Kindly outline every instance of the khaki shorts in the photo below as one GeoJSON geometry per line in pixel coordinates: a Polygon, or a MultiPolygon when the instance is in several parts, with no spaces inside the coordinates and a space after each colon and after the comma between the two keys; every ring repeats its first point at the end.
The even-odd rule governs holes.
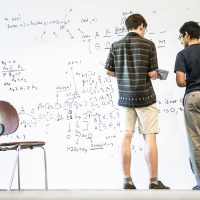
{"type": "Polygon", "coordinates": [[[122,121],[122,130],[125,131],[131,131],[135,132],[135,127],[137,119],[138,121],[139,133],[143,134],[154,133],[158,133],[158,113],[157,109],[156,104],[152,104],[152,105],[145,107],[139,108],[121,107],[120,108],[120,117],[122,121]]]}

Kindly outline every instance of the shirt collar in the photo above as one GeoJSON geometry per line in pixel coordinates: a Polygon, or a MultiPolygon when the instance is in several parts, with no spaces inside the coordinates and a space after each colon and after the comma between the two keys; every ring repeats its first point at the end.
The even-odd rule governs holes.
{"type": "Polygon", "coordinates": [[[130,32],[126,35],[129,36],[141,36],[135,32],[130,32]]]}

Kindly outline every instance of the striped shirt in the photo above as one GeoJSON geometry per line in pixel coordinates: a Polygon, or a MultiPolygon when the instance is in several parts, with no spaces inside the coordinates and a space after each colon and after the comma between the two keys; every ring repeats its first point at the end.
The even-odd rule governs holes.
{"type": "Polygon", "coordinates": [[[106,63],[105,68],[110,71],[115,72],[117,80],[118,86],[119,97],[118,104],[119,106],[130,107],[143,107],[148,106],[156,102],[156,96],[150,78],[147,73],[158,69],[157,56],[156,50],[155,46],[153,42],[144,38],[133,32],[129,32],[125,37],[120,40],[113,43],[110,50],[106,63]]]}

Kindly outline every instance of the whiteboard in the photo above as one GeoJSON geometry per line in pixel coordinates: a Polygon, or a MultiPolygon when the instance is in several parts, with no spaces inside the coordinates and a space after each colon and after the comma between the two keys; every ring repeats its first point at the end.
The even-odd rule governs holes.
{"type": "MultiPolygon", "coordinates": [[[[170,71],[167,81],[152,81],[157,95],[157,104],[159,111],[159,132],[158,136],[159,164],[159,178],[173,189],[189,189],[196,184],[188,162],[188,149],[183,117],[182,97],[185,91],[176,86],[173,70],[176,55],[182,48],[178,38],[180,26],[186,21],[199,21],[199,0],[188,1],[184,0],[142,0],[138,1],[132,0],[99,1],[93,0],[78,1],[74,0],[9,0],[0,2],[0,80],[1,100],[9,101],[16,107],[20,120],[20,125],[15,134],[0,137],[0,141],[37,140],[46,140],[49,189],[121,189],[123,177],[120,156],[120,147],[123,134],[120,124],[119,110],[117,104],[118,94],[116,80],[105,75],[104,65],[112,42],[118,40],[127,34],[124,23],[127,16],[133,13],[141,13],[147,21],[148,25],[145,37],[151,40],[155,43],[158,55],[159,67],[170,71]]],[[[22,178],[21,183],[24,189],[44,188],[44,177],[42,158],[40,150],[22,152],[21,157],[22,178]]],[[[149,179],[146,164],[144,160],[143,140],[136,130],[132,145],[132,173],[135,184],[139,190],[148,188],[149,179]]],[[[15,152],[0,152],[1,163],[0,168],[0,188],[7,188],[15,155],[15,152]]],[[[17,188],[17,176],[15,175],[13,188],[17,188]]]]}

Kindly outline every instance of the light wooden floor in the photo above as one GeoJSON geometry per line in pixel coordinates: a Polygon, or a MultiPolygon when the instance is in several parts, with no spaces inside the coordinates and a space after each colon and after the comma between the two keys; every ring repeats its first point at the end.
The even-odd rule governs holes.
{"type": "Polygon", "coordinates": [[[0,200],[37,200],[92,200],[112,200],[110,199],[117,200],[196,200],[200,200],[200,191],[194,191],[190,190],[186,191],[180,190],[139,190],[134,191],[120,190],[52,190],[44,191],[40,190],[32,191],[22,190],[24,191],[1,191],[0,194],[0,200]]]}

